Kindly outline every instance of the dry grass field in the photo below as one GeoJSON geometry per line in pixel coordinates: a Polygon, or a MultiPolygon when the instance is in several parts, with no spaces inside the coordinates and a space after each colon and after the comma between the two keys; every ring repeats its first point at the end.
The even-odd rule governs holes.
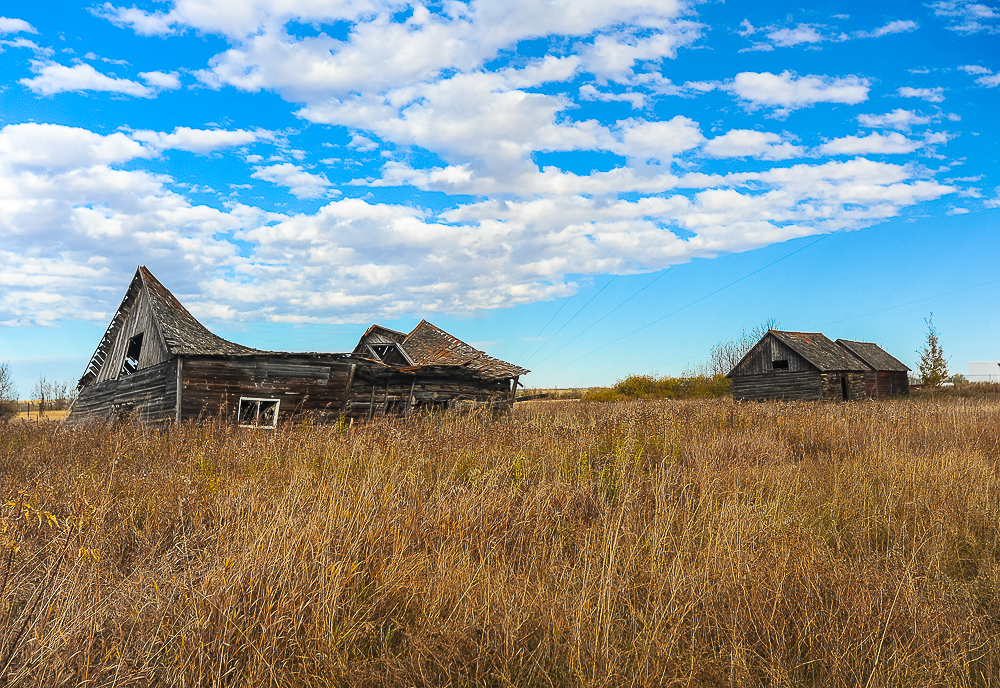
{"type": "Polygon", "coordinates": [[[336,428],[298,426],[271,433],[214,425],[154,429],[132,426],[67,432],[50,423],[0,425],[0,685],[17,686],[682,686],[991,686],[1000,684],[1000,402],[986,397],[832,404],[802,403],[734,404],[731,400],[523,403],[507,418],[433,416],[336,428]]]}

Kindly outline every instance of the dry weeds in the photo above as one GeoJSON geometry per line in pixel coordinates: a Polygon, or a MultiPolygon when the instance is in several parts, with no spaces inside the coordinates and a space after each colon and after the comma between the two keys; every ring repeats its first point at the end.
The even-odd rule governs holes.
{"type": "Polygon", "coordinates": [[[151,429],[137,426],[65,432],[50,424],[0,426],[0,686],[232,685],[279,686],[874,685],[997,685],[1000,673],[999,404],[982,398],[842,404],[734,404],[730,401],[524,404],[507,418],[436,416],[324,429],[304,425],[270,434],[216,425],[151,429]]]}

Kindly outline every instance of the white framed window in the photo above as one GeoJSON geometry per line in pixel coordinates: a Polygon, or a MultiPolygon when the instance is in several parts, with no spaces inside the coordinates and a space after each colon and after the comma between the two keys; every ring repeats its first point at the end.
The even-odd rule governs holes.
{"type": "Polygon", "coordinates": [[[239,401],[238,416],[238,422],[241,427],[258,428],[276,428],[280,400],[274,399],[241,397],[239,401]]]}

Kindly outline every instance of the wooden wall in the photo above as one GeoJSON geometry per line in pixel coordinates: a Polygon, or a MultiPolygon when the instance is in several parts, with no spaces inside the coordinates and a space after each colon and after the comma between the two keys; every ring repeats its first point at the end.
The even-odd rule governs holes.
{"type": "Polygon", "coordinates": [[[181,420],[212,417],[220,415],[235,420],[240,397],[279,399],[279,424],[298,414],[309,414],[321,422],[336,422],[343,412],[353,363],[334,358],[319,358],[307,355],[291,357],[256,356],[224,358],[218,357],[200,357],[184,358],[182,365],[181,420]]]}
{"type": "Polygon", "coordinates": [[[458,401],[476,404],[488,404],[509,408],[513,397],[510,379],[483,380],[458,371],[445,369],[419,370],[413,373],[381,368],[359,366],[356,370],[345,415],[355,418],[367,418],[396,413],[401,414],[454,407],[458,401]]]}
{"type": "Polygon", "coordinates": [[[129,339],[138,334],[144,333],[138,368],[140,370],[160,364],[169,358],[156,322],[147,294],[143,288],[137,301],[117,334],[113,347],[97,376],[95,381],[99,383],[104,381],[117,379],[122,366],[129,339]]]}
{"type": "Polygon", "coordinates": [[[177,361],[171,360],[136,372],[119,380],[111,380],[86,386],[82,389],[65,422],[73,427],[95,420],[125,420],[130,417],[149,422],[172,420],[176,413],[177,361]]]}
{"type": "Polygon", "coordinates": [[[820,372],[815,370],[800,372],[773,372],[755,375],[732,375],[732,392],[735,400],[819,400],[821,395],[820,390],[820,372]]]}
{"type": "Polygon", "coordinates": [[[867,398],[865,372],[829,372],[820,374],[820,401],[844,401],[844,386],[846,381],[847,395],[847,400],[862,400],[867,398]]]}

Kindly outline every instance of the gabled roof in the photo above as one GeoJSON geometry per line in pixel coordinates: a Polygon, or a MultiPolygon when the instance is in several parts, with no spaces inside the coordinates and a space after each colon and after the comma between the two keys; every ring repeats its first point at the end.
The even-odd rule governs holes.
{"type": "Polygon", "coordinates": [[[849,351],[875,371],[888,371],[907,372],[912,370],[874,343],[839,339],[835,343],[849,351]]]}
{"type": "Polygon", "coordinates": [[[822,372],[833,371],[867,371],[867,366],[849,351],[841,347],[821,333],[814,333],[768,330],[770,334],[793,350],[822,372]]]}
{"type": "Polygon", "coordinates": [[[126,322],[142,291],[146,293],[155,316],[156,324],[167,351],[173,356],[184,355],[212,354],[237,356],[261,353],[260,351],[231,342],[211,333],[187,311],[171,292],[159,282],[145,266],[139,266],[121,303],[79,382],[82,387],[97,375],[114,346],[119,331],[126,322]]]}
{"type": "Polygon", "coordinates": [[[475,371],[486,376],[498,378],[521,376],[531,371],[490,356],[453,336],[423,319],[406,337],[402,344],[407,353],[417,365],[458,366],[475,371]]]}

